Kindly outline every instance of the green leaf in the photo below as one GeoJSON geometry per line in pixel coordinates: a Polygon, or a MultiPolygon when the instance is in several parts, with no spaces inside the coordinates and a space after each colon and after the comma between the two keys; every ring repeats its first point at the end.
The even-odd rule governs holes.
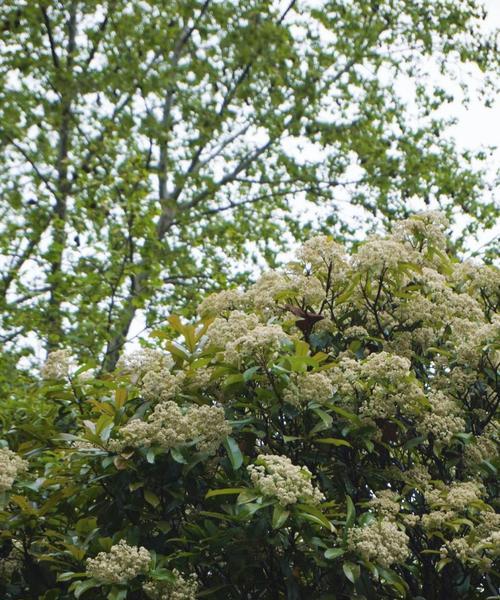
{"type": "Polygon", "coordinates": [[[170,571],[166,569],[159,568],[154,570],[150,574],[151,579],[159,581],[168,581],[171,583],[175,583],[176,579],[175,575],[170,571]]]}
{"type": "Polygon", "coordinates": [[[304,518],[311,521],[319,524],[324,527],[330,531],[333,531],[333,526],[331,522],[327,519],[320,509],[314,506],[307,504],[296,504],[295,507],[300,511],[299,514],[304,518]]]}
{"type": "Polygon", "coordinates": [[[276,504],[273,509],[272,522],[272,526],[274,529],[278,529],[284,525],[290,514],[290,511],[285,509],[284,507],[279,504],[276,504]]]}
{"type": "Polygon", "coordinates": [[[234,374],[230,375],[224,379],[224,385],[225,387],[229,387],[233,385],[243,383],[244,379],[243,374],[239,373],[234,374]]]}
{"type": "Polygon", "coordinates": [[[240,450],[238,443],[232,437],[228,436],[224,441],[224,446],[227,452],[231,462],[234,471],[240,468],[243,462],[243,456],[240,450]]]}
{"type": "Polygon", "coordinates": [[[249,488],[220,488],[222,489],[217,489],[211,490],[206,493],[205,498],[208,498],[223,495],[230,495],[239,494],[247,490],[249,488]]]}
{"type": "Polygon", "coordinates": [[[360,575],[360,566],[354,563],[350,562],[345,562],[342,566],[344,574],[348,580],[352,583],[356,582],[360,575]]]}
{"type": "Polygon", "coordinates": [[[401,594],[405,594],[408,588],[407,583],[394,571],[390,569],[377,566],[377,569],[381,577],[394,588],[398,590],[401,594]]]}
{"type": "Polygon", "coordinates": [[[325,558],[331,560],[332,560],[341,556],[345,553],[345,549],[341,548],[330,548],[332,549],[327,549],[324,553],[325,558]]]}
{"type": "Polygon", "coordinates": [[[330,403],[328,406],[329,408],[341,416],[351,421],[357,425],[362,427],[362,422],[358,416],[340,407],[334,405],[330,403]]]}
{"type": "Polygon", "coordinates": [[[174,447],[170,449],[170,453],[174,461],[180,464],[187,464],[188,461],[186,459],[182,453],[180,449],[174,447]]]}
{"type": "Polygon", "coordinates": [[[137,490],[144,486],[144,482],[138,481],[140,482],[134,482],[129,484],[129,490],[132,492],[137,490]]]}
{"type": "Polygon", "coordinates": [[[421,444],[421,443],[425,441],[425,437],[423,436],[418,436],[407,441],[403,446],[405,450],[409,450],[414,448],[421,444]]]}
{"type": "Polygon", "coordinates": [[[448,564],[452,562],[452,559],[450,558],[441,558],[443,559],[439,560],[436,566],[436,569],[437,573],[440,573],[444,567],[448,564]]]}
{"type": "Polygon", "coordinates": [[[356,511],[355,506],[350,496],[346,494],[346,506],[347,504],[346,515],[345,528],[348,529],[352,527],[355,521],[356,515],[356,511]]]}
{"type": "Polygon", "coordinates": [[[89,590],[100,586],[100,583],[94,579],[89,579],[87,580],[74,582],[70,587],[70,590],[74,592],[74,596],[78,599],[85,592],[89,590]]]}
{"type": "Polygon", "coordinates": [[[245,370],[243,374],[243,378],[244,382],[246,382],[251,381],[256,373],[260,370],[260,366],[254,366],[245,370]]]}
{"type": "Polygon", "coordinates": [[[260,497],[260,492],[259,492],[252,488],[248,488],[239,494],[237,501],[237,504],[244,504],[252,501],[260,497]]]}
{"type": "Polygon", "coordinates": [[[124,600],[127,596],[127,589],[113,587],[110,591],[107,596],[107,600],[124,600]]]}
{"type": "Polygon", "coordinates": [[[341,446],[352,447],[350,443],[345,440],[337,438],[317,438],[313,440],[315,443],[328,444],[336,446],[341,446]]]}
{"type": "Polygon", "coordinates": [[[83,572],[77,572],[79,573],[73,572],[63,572],[57,576],[57,581],[63,582],[68,581],[76,577],[81,577],[85,575],[87,573],[83,572]]]}
{"type": "MultiPolygon", "coordinates": [[[[331,427],[333,420],[332,416],[323,410],[317,407],[315,407],[311,409],[316,415],[320,417],[321,421],[324,426],[325,429],[331,427]]],[[[315,427],[313,431],[315,430],[317,431],[321,430],[316,427],[315,427]]]]}
{"type": "Polygon", "coordinates": [[[143,494],[146,501],[155,508],[160,504],[160,498],[153,492],[151,490],[145,489],[144,491],[143,489],[143,494]]]}

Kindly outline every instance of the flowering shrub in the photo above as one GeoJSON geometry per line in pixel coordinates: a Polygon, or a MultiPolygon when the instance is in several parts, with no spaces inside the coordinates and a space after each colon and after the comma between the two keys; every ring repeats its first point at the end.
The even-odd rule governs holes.
{"type": "Polygon", "coordinates": [[[446,224],[438,214],[419,214],[397,225],[390,237],[370,239],[351,253],[324,235],[309,240],[283,271],[267,273],[246,291],[230,290],[208,297],[200,307],[200,322],[186,325],[176,316],[156,334],[159,344],[124,357],[113,374],[93,374],[88,366],[77,367],[66,350],[49,356],[42,381],[3,414],[3,446],[0,450],[0,574],[2,599],[39,598],[43,600],[79,598],[119,599],[272,598],[340,600],[344,599],[417,598],[428,600],[491,598],[497,595],[500,530],[497,495],[500,334],[500,273],[493,267],[462,262],[447,254],[446,224]]]}

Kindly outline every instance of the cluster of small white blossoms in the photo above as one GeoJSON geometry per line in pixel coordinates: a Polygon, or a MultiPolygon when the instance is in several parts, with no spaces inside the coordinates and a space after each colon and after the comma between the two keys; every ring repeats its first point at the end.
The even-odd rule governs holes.
{"type": "Polygon", "coordinates": [[[478,365],[483,357],[487,354],[489,363],[498,366],[500,363],[500,351],[495,343],[500,337],[500,315],[493,315],[491,323],[480,323],[463,318],[456,318],[451,321],[450,326],[452,332],[450,338],[450,348],[455,354],[458,362],[474,367],[478,365]],[[487,345],[493,343],[487,352],[486,350],[487,345]]]}
{"type": "Polygon", "coordinates": [[[333,393],[334,387],[327,375],[322,372],[306,372],[308,373],[298,374],[294,376],[283,393],[283,400],[297,407],[308,405],[307,404],[312,401],[321,404],[328,402],[331,398],[333,393]]]}
{"type": "Polygon", "coordinates": [[[422,390],[417,380],[411,376],[411,363],[407,358],[383,351],[371,354],[363,361],[358,361],[346,356],[341,357],[338,366],[328,371],[329,376],[343,402],[351,409],[355,408],[355,404],[361,399],[359,410],[360,415],[366,419],[388,418],[394,416],[398,408],[404,413],[412,415],[418,414],[425,403],[425,398],[422,390]]]}
{"type": "Polygon", "coordinates": [[[410,554],[408,546],[409,539],[405,532],[398,528],[397,524],[393,521],[384,517],[383,519],[374,521],[363,527],[354,527],[349,531],[348,545],[349,549],[357,553],[366,561],[373,562],[387,568],[394,564],[403,563],[410,554]]]}
{"type": "Polygon", "coordinates": [[[133,375],[140,376],[149,371],[155,371],[170,370],[174,363],[172,357],[168,354],[159,350],[151,348],[142,348],[121,356],[117,363],[116,370],[121,373],[133,376],[133,375]]]}
{"type": "Polygon", "coordinates": [[[484,496],[485,492],[484,486],[480,482],[474,481],[469,481],[465,482],[452,483],[446,490],[445,501],[446,505],[455,510],[462,511],[466,509],[471,504],[478,501],[484,496]]]}
{"type": "Polygon", "coordinates": [[[221,318],[216,318],[207,330],[206,339],[207,347],[211,347],[224,349],[222,356],[224,361],[233,364],[238,364],[246,358],[259,357],[269,357],[279,350],[282,343],[288,339],[287,335],[279,325],[265,325],[260,323],[257,315],[234,311],[227,319],[221,318]]]}
{"type": "Polygon", "coordinates": [[[43,366],[42,367],[41,372],[42,378],[46,380],[54,379],[64,379],[68,377],[74,365],[72,355],[69,350],[61,349],[49,353],[43,366]]]}
{"type": "Polygon", "coordinates": [[[198,587],[197,577],[194,573],[185,578],[178,570],[174,569],[172,572],[175,578],[174,581],[148,581],[143,585],[143,589],[150,600],[195,600],[198,587]]]}
{"type": "Polygon", "coordinates": [[[190,407],[184,413],[175,402],[169,401],[157,404],[146,422],[140,419],[133,419],[119,430],[119,440],[112,440],[109,444],[110,450],[119,452],[126,448],[150,447],[156,445],[164,449],[170,449],[195,440],[198,449],[203,452],[213,453],[231,430],[230,424],[225,420],[224,411],[221,407],[203,405],[190,407]]]}
{"type": "Polygon", "coordinates": [[[368,506],[381,516],[391,518],[395,517],[400,511],[400,503],[398,494],[391,490],[387,489],[383,490],[377,491],[375,497],[370,500],[368,506]]]}
{"type": "Polygon", "coordinates": [[[497,421],[491,421],[484,429],[481,435],[475,437],[474,441],[467,445],[464,452],[464,461],[469,470],[473,470],[485,460],[489,460],[497,455],[500,442],[500,423],[497,421]]]}
{"type": "Polygon", "coordinates": [[[130,377],[131,381],[138,385],[141,394],[145,400],[156,402],[169,400],[179,393],[184,379],[184,372],[172,373],[171,370],[174,363],[172,357],[168,354],[155,349],[143,348],[120,358],[117,364],[117,372],[130,377]]]}
{"type": "Polygon", "coordinates": [[[259,319],[257,315],[252,313],[248,314],[238,310],[230,313],[227,318],[217,317],[209,326],[206,333],[206,345],[213,348],[222,349],[259,325],[259,319]]]}
{"type": "Polygon", "coordinates": [[[201,317],[206,317],[219,316],[243,308],[245,303],[244,299],[244,295],[241,291],[234,289],[230,289],[208,295],[198,306],[197,311],[201,317]]]}
{"type": "Polygon", "coordinates": [[[480,482],[474,481],[452,483],[448,488],[443,485],[436,487],[437,482],[427,483],[423,486],[424,496],[426,501],[434,510],[421,516],[421,525],[425,531],[433,531],[442,529],[459,516],[470,506],[482,499],[485,492],[484,487],[480,482]]]}
{"type": "Polygon", "coordinates": [[[218,378],[213,376],[217,373],[215,367],[201,364],[202,365],[196,365],[186,370],[186,379],[184,383],[184,387],[186,391],[206,393],[209,392],[218,385],[218,378]]]}
{"type": "Polygon", "coordinates": [[[432,391],[427,397],[431,408],[423,414],[417,427],[418,431],[424,435],[432,433],[437,441],[446,444],[451,442],[454,435],[465,430],[465,421],[459,414],[459,408],[455,400],[447,396],[442,391],[432,391]]]}
{"type": "Polygon", "coordinates": [[[446,248],[447,242],[445,232],[449,225],[449,220],[442,214],[436,211],[427,211],[414,215],[410,218],[396,223],[393,234],[393,238],[421,251],[424,243],[425,246],[431,246],[442,251],[446,248]]]}
{"type": "Polygon", "coordinates": [[[414,275],[414,284],[419,286],[419,291],[413,291],[410,296],[395,309],[394,316],[400,323],[408,326],[417,323],[421,324],[417,329],[432,330],[436,337],[442,328],[442,324],[456,318],[465,318],[469,320],[480,321],[484,319],[484,315],[481,306],[474,298],[467,294],[459,294],[452,290],[446,276],[431,268],[423,267],[419,273],[414,275]]]}
{"type": "Polygon", "coordinates": [[[387,269],[395,269],[402,263],[418,263],[422,262],[422,258],[419,253],[400,242],[393,239],[372,238],[361,246],[353,258],[353,265],[356,271],[362,272],[373,271],[378,274],[387,269]]]}
{"type": "Polygon", "coordinates": [[[87,559],[86,564],[86,571],[87,575],[96,579],[100,582],[106,584],[122,584],[133,579],[139,575],[147,572],[151,561],[151,556],[147,549],[143,547],[137,547],[128,545],[123,539],[117,544],[112,546],[109,552],[100,552],[96,557],[87,559]]]}
{"type": "Polygon", "coordinates": [[[20,474],[27,470],[28,466],[28,462],[20,457],[14,452],[7,448],[0,448],[0,492],[4,492],[11,489],[15,480],[17,479],[20,474]]]}
{"type": "Polygon", "coordinates": [[[282,344],[288,340],[288,336],[279,325],[259,325],[249,332],[228,345],[224,353],[224,360],[229,363],[234,364],[238,364],[243,360],[251,358],[262,359],[266,359],[275,355],[279,350],[282,344]]]}
{"type": "Polygon", "coordinates": [[[255,464],[247,467],[253,485],[265,496],[276,498],[282,506],[285,506],[299,502],[314,504],[322,502],[325,498],[322,492],[311,484],[312,475],[307,467],[301,467],[293,464],[288,457],[277,455],[259,455],[255,464]]]}
{"type": "Polygon", "coordinates": [[[329,271],[331,276],[337,278],[344,275],[349,268],[349,263],[344,247],[327,236],[320,235],[311,238],[304,243],[297,253],[297,258],[308,267],[318,276],[325,276],[329,271]]]}
{"type": "Polygon", "coordinates": [[[305,275],[291,268],[286,272],[269,271],[263,274],[259,280],[249,288],[245,295],[246,302],[257,311],[267,316],[273,315],[279,311],[279,307],[293,299],[298,298],[307,306],[315,306],[325,298],[325,292],[319,279],[314,276],[305,275]]]}
{"type": "Polygon", "coordinates": [[[454,282],[468,293],[470,293],[479,301],[484,304],[486,300],[491,300],[491,303],[494,307],[500,299],[500,284],[499,269],[496,267],[478,264],[471,261],[464,261],[464,262],[453,265],[453,273],[452,277],[454,282]]]}
{"type": "Polygon", "coordinates": [[[480,514],[480,521],[476,526],[471,528],[467,535],[447,541],[440,549],[441,557],[454,556],[461,562],[465,564],[469,563],[483,572],[490,570],[493,565],[493,560],[497,559],[500,555],[500,515],[492,511],[482,511],[480,514]]]}

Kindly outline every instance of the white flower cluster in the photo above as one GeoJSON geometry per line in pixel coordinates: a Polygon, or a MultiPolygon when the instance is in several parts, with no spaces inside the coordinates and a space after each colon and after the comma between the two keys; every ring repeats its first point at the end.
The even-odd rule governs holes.
{"type": "Polygon", "coordinates": [[[458,263],[453,266],[453,278],[457,285],[463,288],[467,292],[471,293],[482,303],[490,301],[491,305],[495,306],[500,299],[500,272],[498,267],[478,264],[476,264],[471,261],[466,261],[462,263],[458,263]]]}
{"type": "Polygon", "coordinates": [[[426,247],[430,246],[441,251],[445,249],[447,244],[445,232],[449,224],[449,220],[443,215],[436,211],[426,211],[413,215],[407,219],[399,222],[395,225],[393,236],[396,240],[403,242],[420,251],[426,247]]]}
{"type": "Polygon", "coordinates": [[[459,409],[455,401],[440,391],[434,391],[429,394],[427,398],[430,405],[430,410],[425,412],[422,417],[418,426],[418,430],[424,435],[432,433],[437,441],[447,444],[451,442],[453,435],[465,431],[465,420],[458,414],[459,409]]]}
{"type": "Polygon", "coordinates": [[[327,375],[322,372],[308,372],[301,374],[297,374],[292,380],[285,390],[283,396],[284,401],[298,407],[306,405],[312,401],[323,404],[330,400],[332,396],[334,387],[327,375]]]}
{"type": "Polygon", "coordinates": [[[358,408],[354,405],[359,402],[359,413],[367,419],[388,418],[395,415],[398,408],[405,414],[415,415],[419,413],[425,400],[422,389],[416,379],[410,375],[411,362],[406,358],[383,351],[371,354],[363,361],[358,361],[346,356],[341,358],[337,367],[329,371],[329,377],[336,388],[344,403],[349,403],[351,408],[358,408]]]}
{"type": "Polygon", "coordinates": [[[96,557],[87,559],[86,564],[86,573],[90,576],[105,584],[123,584],[141,574],[147,572],[151,561],[151,556],[147,549],[142,547],[129,546],[123,539],[117,544],[112,546],[109,552],[100,552],[96,557]]]}
{"type": "Polygon", "coordinates": [[[330,274],[336,277],[345,272],[349,267],[347,258],[344,247],[327,236],[321,235],[310,238],[304,243],[297,253],[298,259],[303,263],[309,266],[316,275],[326,275],[330,270],[330,274]]]}
{"type": "Polygon", "coordinates": [[[223,408],[213,406],[192,406],[184,413],[174,401],[160,402],[146,421],[139,419],[133,419],[120,429],[120,439],[111,441],[109,446],[112,451],[119,451],[129,447],[147,447],[155,445],[168,449],[194,441],[200,451],[213,453],[231,430],[229,423],[225,420],[223,408]]]}
{"type": "Polygon", "coordinates": [[[264,360],[276,354],[283,343],[288,339],[287,335],[279,325],[259,325],[227,345],[224,354],[224,360],[231,364],[238,364],[243,360],[253,358],[260,360],[264,360]]]}
{"type": "Polygon", "coordinates": [[[27,470],[28,466],[28,462],[20,457],[14,452],[7,448],[0,448],[0,492],[5,492],[12,488],[14,482],[20,474],[27,470]]]}
{"type": "Polygon", "coordinates": [[[492,568],[494,559],[495,561],[500,555],[500,514],[488,511],[482,511],[479,516],[481,521],[474,527],[471,527],[465,536],[455,538],[446,542],[440,549],[442,558],[452,555],[464,564],[470,564],[482,572],[487,572],[492,568]]]}
{"type": "Polygon", "coordinates": [[[446,510],[462,511],[468,508],[471,503],[478,502],[484,496],[485,490],[481,482],[473,480],[453,483],[446,487],[443,482],[433,480],[425,484],[422,489],[427,504],[433,508],[440,508],[446,510]]]}
{"type": "Polygon", "coordinates": [[[146,372],[140,382],[139,387],[142,395],[145,400],[155,402],[167,401],[172,398],[180,392],[181,386],[184,380],[184,373],[174,374],[167,370],[160,371],[150,371],[146,372]]]}
{"type": "Polygon", "coordinates": [[[431,532],[445,528],[447,523],[451,521],[456,517],[456,513],[454,511],[444,510],[434,510],[422,515],[420,519],[420,522],[424,531],[431,532]]]}
{"type": "Polygon", "coordinates": [[[443,485],[436,487],[432,482],[427,482],[423,487],[425,499],[427,503],[433,510],[421,516],[421,525],[425,531],[431,531],[440,530],[444,528],[472,505],[477,504],[482,499],[485,490],[481,483],[474,481],[452,483],[448,488],[443,485]]]}
{"type": "Polygon", "coordinates": [[[481,483],[474,481],[469,481],[465,482],[452,483],[447,489],[445,499],[447,505],[455,510],[465,510],[470,504],[479,501],[484,495],[484,487],[481,483]]]}
{"type": "Polygon", "coordinates": [[[63,350],[57,350],[49,353],[43,366],[42,367],[41,372],[42,378],[46,380],[54,379],[64,379],[68,377],[74,365],[72,355],[68,350],[61,349],[63,350]]]}
{"type": "Polygon", "coordinates": [[[405,532],[398,528],[397,524],[391,520],[385,518],[374,521],[363,527],[354,527],[350,530],[348,541],[349,549],[359,554],[364,560],[373,562],[387,568],[394,564],[403,563],[410,554],[408,546],[409,539],[405,532]]]}
{"type": "Polygon", "coordinates": [[[490,460],[498,455],[498,450],[500,442],[500,423],[497,421],[491,421],[485,428],[481,434],[476,437],[474,441],[466,446],[464,453],[464,459],[465,463],[469,469],[473,470],[485,460],[490,460]]]}
{"type": "Polygon", "coordinates": [[[377,275],[387,269],[395,269],[402,263],[416,263],[420,262],[420,257],[418,253],[402,243],[393,239],[385,239],[375,238],[368,241],[362,245],[354,256],[354,265],[355,269],[361,272],[373,271],[377,275]]]}
{"type": "Polygon", "coordinates": [[[247,303],[257,311],[266,315],[271,315],[278,312],[278,307],[295,299],[308,306],[315,306],[324,299],[325,293],[321,283],[317,277],[302,274],[293,269],[282,273],[274,271],[265,272],[254,285],[250,287],[245,296],[247,303]]]}
{"type": "Polygon", "coordinates": [[[282,507],[299,502],[317,504],[326,499],[319,489],[314,487],[311,482],[313,476],[307,467],[301,467],[293,464],[288,457],[277,455],[262,455],[257,456],[256,464],[247,467],[253,485],[265,496],[277,498],[282,507]]]}
{"type": "MultiPolygon", "coordinates": [[[[471,320],[464,318],[454,318],[450,324],[452,332],[450,343],[452,349],[456,354],[457,359],[459,362],[473,367],[478,365],[481,359],[486,353],[485,348],[488,344],[497,342],[500,337],[500,315],[494,315],[491,323],[479,323],[475,320],[471,320]]],[[[500,350],[497,343],[487,354],[490,363],[498,366],[500,363],[500,350]]]]}
{"type": "Polygon", "coordinates": [[[150,600],[195,600],[198,587],[197,575],[193,574],[185,578],[178,570],[173,569],[174,581],[148,581],[143,585],[143,589],[150,600]]]}
{"type": "Polygon", "coordinates": [[[168,354],[156,349],[148,348],[142,348],[120,357],[116,367],[117,371],[129,375],[141,375],[149,371],[155,371],[170,370],[174,363],[172,357],[168,354]]]}
{"type": "Polygon", "coordinates": [[[141,394],[145,400],[155,402],[167,401],[174,397],[180,391],[184,377],[183,373],[175,374],[171,372],[172,367],[174,363],[172,357],[168,354],[154,349],[144,348],[127,355],[122,356],[117,364],[117,371],[130,377],[132,381],[138,385],[141,394]]]}
{"type": "Polygon", "coordinates": [[[206,338],[207,347],[211,347],[219,349],[224,349],[228,344],[232,343],[237,339],[245,335],[259,325],[259,317],[253,313],[247,314],[241,311],[232,311],[227,318],[219,317],[214,320],[207,329],[206,338]]]}
{"type": "Polygon", "coordinates": [[[244,296],[240,291],[233,289],[228,290],[224,290],[220,292],[211,294],[204,299],[199,305],[197,311],[201,317],[206,317],[219,316],[235,310],[242,309],[244,302],[244,296]]]}
{"type": "Polygon", "coordinates": [[[375,497],[369,501],[369,506],[377,512],[381,516],[390,518],[394,518],[400,511],[400,504],[398,495],[392,490],[387,489],[383,490],[377,491],[375,497]]]}

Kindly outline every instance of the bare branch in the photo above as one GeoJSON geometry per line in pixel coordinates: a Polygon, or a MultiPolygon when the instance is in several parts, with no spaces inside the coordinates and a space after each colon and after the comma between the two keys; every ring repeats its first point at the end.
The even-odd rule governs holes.
{"type": "Polygon", "coordinates": [[[52,31],[52,29],[46,8],[42,5],[40,5],[40,8],[48,35],[51,53],[54,66],[58,69],[60,68],[60,63],[59,58],[56,51],[56,46],[52,31]]]}

